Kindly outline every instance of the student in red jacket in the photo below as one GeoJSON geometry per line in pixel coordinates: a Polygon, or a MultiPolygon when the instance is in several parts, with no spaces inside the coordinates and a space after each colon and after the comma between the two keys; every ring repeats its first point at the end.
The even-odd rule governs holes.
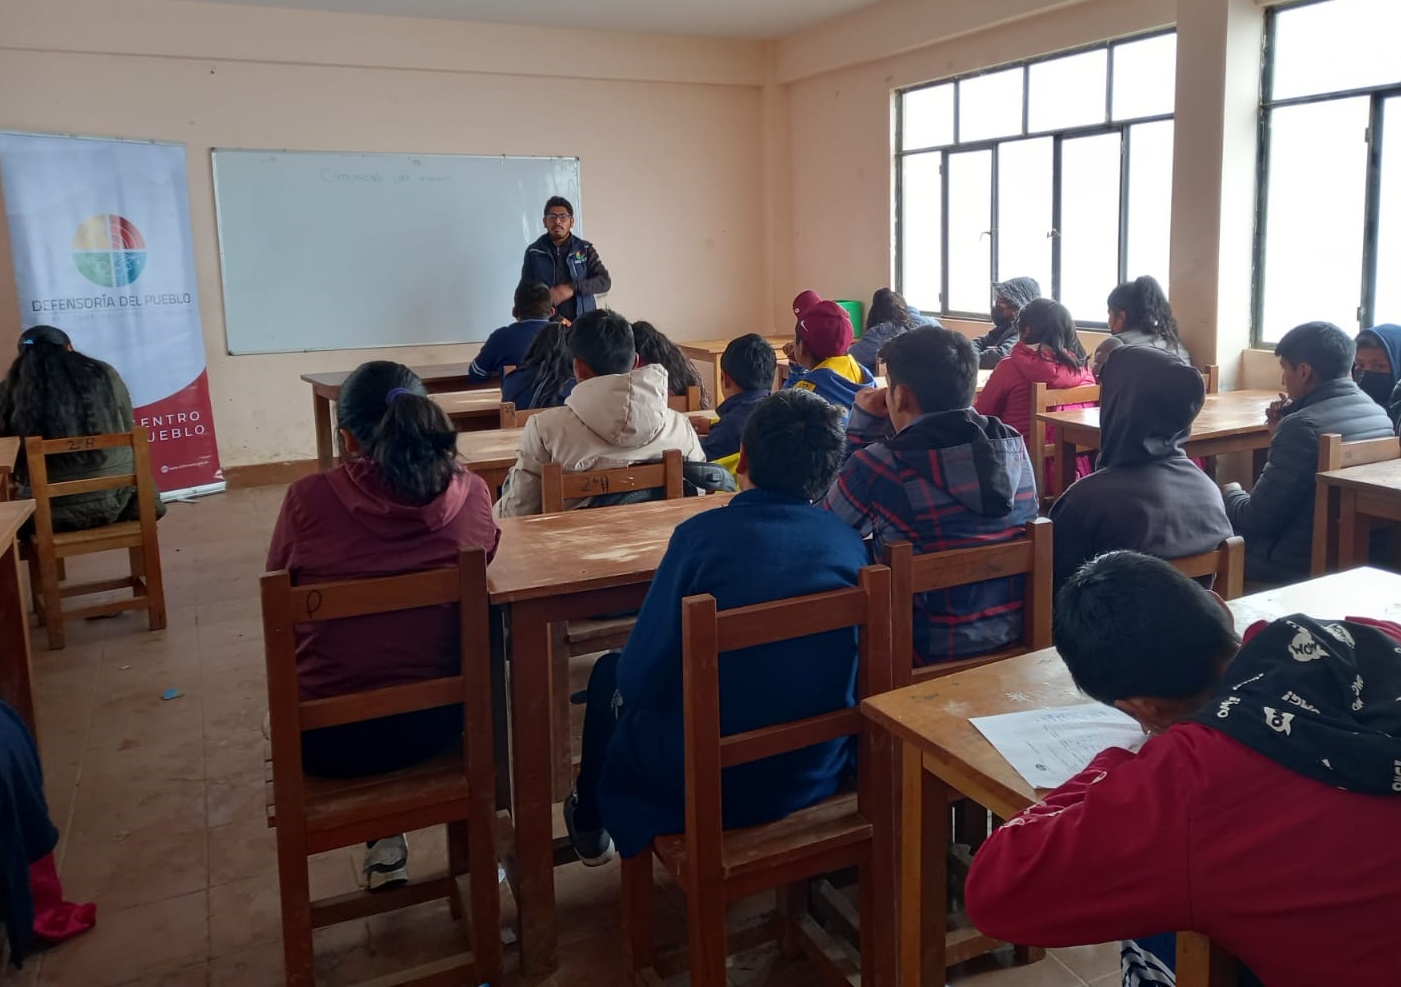
{"type": "MultiPolygon", "coordinates": [[[[1054,390],[1096,384],[1088,357],[1078,338],[1073,317],[1066,307],[1050,299],[1039,298],[1028,302],[1016,316],[1021,338],[1007,356],[997,364],[973,407],[980,414],[1000,419],[1026,438],[1031,432],[1034,384],[1041,383],[1054,390]]],[[[1088,456],[1081,456],[1076,476],[1087,476],[1092,467],[1088,456]]],[[[1054,442],[1054,429],[1047,428],[1047,442],[1054,442]]],[[[1054,464],[1047,460],[1048,473],[1054,464]]]]}
{"type": "MultiPolygon", "coordinates": [[[[967,912],[980,931],[1015,942],[1052,947],[1144,938],[1174,931],[1204,932],[1270,987],[1399,984],[1401,977],[1395,935],[1401,923],[1401,627],[1358,618],[1327,620],[1296,615],[1251,627],[1242,646],[1224,603],[1166,562],[1132,552],[1114,552],[1088,562],[1058,596],[1053,639],[1075,682],[1090,697],[1128,712],[1151,736],[1137,755],[1115,747],[1100,753],[1082,773],[1000,827],[977,853],[966,885],[967,912]]],[[[1125,984],[1173,984],[1172,949],[1124,943],[1125,984]]]]}
{"type": "MultiPolygon", "coordinates": [[[[429,399],[421,381],[408,367],[385,360],[362,364],[343,384],[337,408],[344,463],[339,468],[300,479],[289,487],[269,546],[268,570],[288,569],[297,584],[387,576],[455,565],[460,547],[483,546],[492,557],[500,537],[487,484],[457,462],[455,430],[441,409],[429,399]]],[[[458,615],[451,607],[432,607],[316,623],[298,629],[297,660],[301,699],[315,699],[424,680],[454,673],[460,652],[458,615]]],[[[355,777],[397,770],[434,756],[461,739],[461,710],[440,708],[303,733],[303,762],[308,773],[328,777],[355,777]]],[[[405,838],[397,836],[372,842],[366,854],[365,871],[370,891],[407,882],[405,838]]]]}

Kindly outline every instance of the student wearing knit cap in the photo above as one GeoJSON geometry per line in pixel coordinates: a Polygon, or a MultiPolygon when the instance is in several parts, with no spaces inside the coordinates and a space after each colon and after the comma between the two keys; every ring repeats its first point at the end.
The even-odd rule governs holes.
{"type": "Polygon", "coordinates": [[[858,392],[874,385],[874,376],[847,353],[853,341],[853,329],[848,313],[833,301],[823,300],[814,291],[804,291],[794,299],[793,308],[797,320],[794,341],[785,345],[784,352],[790,362],[789,375],[783,387],[808,390],[849,412],[858,392]]]}

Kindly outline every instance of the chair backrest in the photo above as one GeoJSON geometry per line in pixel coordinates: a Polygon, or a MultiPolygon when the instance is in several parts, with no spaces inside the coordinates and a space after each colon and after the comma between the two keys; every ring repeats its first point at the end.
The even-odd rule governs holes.
{"type": "Polygon", "coordinates": [[[1220,379],[1220,366],[1214,365],[1203,365],[1195,368],[1202,374],[1205,385],[1205,392],[1208,394],[1214,394],[1219,393],[1220,379]]]}
{"type": "Polygon", "coordinates": [[[514,402],[502,402],[499,407],[500,429],[523,427],[528,419],[550,409],[546,408],[518,409],[514,402]]]}
{"type": "Polygon", "coordinates": [[[52,498],[126,487],[136,487],[138,500],[138,518],[143,528],[155,529],[157,493],[151,464],[147,428],[136,424],[130,433],[81,436],[48,440],[34,435],[24,440],[29,485],[35,504],[35,532],[41,539],[53,539],[52,498]],[[130,447],[133,458],[133,472],[53,483],[48,480],[47,457],[56,455],[91,452],[130,447]]]}
{"type": "Polygon", "coordinates": [[[1033,397],[1029,436],[1026,443],[1031,460],[1038,494],[1044,501],[1059,493],[1059,476],[1047,476],[1046,461],[1055,455],[1055,446],[1047,444],[1047,424],[1039,419],[1040,414],[1069,406],[1096,404],[1100,401],[1100,385],[1094,384],[1061,389],[1052,389],[1043,383],[1035,383],[1033,387],[1033,397]]]}
{"type": "MultiPolygon", "coordinates": [[[[1319,438],[1318,472],[1323,473],[1345,468],[1401,458],[1401,439],[1392,436],[1376,439],[1344,442],[1338,433],[1324,433],[1319,438]]],[[[1315,499],[1313,537],[1311,552],[1311,575],[1320,576],[1337,568],[1339,497],[1337,489],[1318,479],[1315,499]]]]}
{"type": "Polygon", "coordinates": [[[915,555],[909,542],[887,544],[882,559],[891,570],[892,598],[893,675],[897,687],[1044,648],[1052,645],[1053,557],[1052,522],[1042,517],[1026,523],[1024,536],[997,544],[915,555]],[[1026,576],[1023,600],[1023,632],[1021,645],[982,656],[920,666],[913,647],[914,595],[1016,575],[1026,576]]]}
{"type": "Polygon", "coordinates": [[[1232,600],[1244,594],[1245,541],[1241,536],[1233,536],[1221,542],[1216,549],[1196,555],[1168,560],[1176,568],[1187,576],[1196,579],[1208,576],[1215,576],[1213,590],[1225,600],[1232,600]]]}
{"type": "MultiPolygon", "coordinates": [[[[886,692],[892,687],[890,658],[891,586],[889,569],[881,565],[862,568],[856,587],[719,611],[713,595],[688,596],[682,603],[687,868],[693,888],[702,886],[702,873],[712,882],[721,866],[723,832],[721,790],[721,770],[855,734],[861,735],[860,763],[871,763],[873,736],[857,706],[722,738],[719,687],[720,656],[725,653],[850,627],[858,628],[858,700],[886,692]]],[[[863,813],[876,795],[875,786],[890,780],[860,771],[858,796],[863,813]]]]}
{"type": "Polygon", "coordinates": [[[683,413],[702,410],[703,401],[701,388],[696,385],[688,386],[686,395],[672,395],[668,397],[668,405],[672,410],[683,413]]]}
{"type": "Polygon", "coordinates": [[[479,547],[461,549],[456,566],[394,576],[294,586],[287,570],[264,573],[260,581],[275,794],[279,815],[305,803],[301,732],[445,706],[463,707],[465,720],[463,760],[469,792],[494,799],[493,754],[490,743],[472,743],[471,738],[492,736],[490,641],[485,550],[479,547]],[[453,675],[328,698],[300,700],[296,669],[295,630],[298,625],[446,604],[457,605],[460,631],[459,671],[453,675]]]}
{"type": "Polygon", "coordinates": [[[660,499],[672,499],[684,496],[683,461],[680,450],[670,449],[664,452],[661,461],[618,468],[588,471],[566,472],[560,464],[554,463],[544,465],[541,480],[542,512],[548,514],[563,511],[568,501],[605,495],[656,489],[662,491],[660,499]]]}

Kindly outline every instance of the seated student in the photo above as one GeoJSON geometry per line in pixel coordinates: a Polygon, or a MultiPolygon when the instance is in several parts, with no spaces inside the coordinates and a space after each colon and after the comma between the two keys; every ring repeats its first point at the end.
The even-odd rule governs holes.
{"type": "Polygon", "coordinates": [[[866,326],[860,338],[851,345],[848,354],[873,374],[876,374],[879,352],[885,343],[911,329],[923,326],[939,326],[938,321],[925,316],[915,308],[911,308],[900,294],[887,287],[876,289],[867,315],[866,326]]]}
{"type": "Polygon", "coordinates": [[[1179,337],[1177,324],[1163,289],[1155,278],[1146,275],[1119,285],[1111,292],[1107,300],[1109,331],[1126,346],[1147,345],[1173,353],[1183,362],[1190,364],[1189,354],[1179,337]]]}
{"type": "Polygon", "coordinates": [[[1187,457],[1181,448],[1206,397],[1202,374],[1167,351],[1145,346],[1128,346],[1114,353],[1103,369],[1100,409],[1101,441],[1097,470],[1065,490],[1049,512],[1053,522],[1055,585],[1061,586],[1083,562],[1112,549],[1131,549],[1169,560],[1213,550],[1232,533],[1231,523],[1218,499],[1214,482],[1187,457]]]}
{"type": "Polygon", "coordinates": [[[1010,353],[1018,340],[1017,315],[1028,303],[1041,297],[1040,285],[1035,279],[1028,277],[1016,277],[993,285],[994,302],[991,311],[991,317],[994,327],[992,331],[972,341],[981,369],[991,369],[1010,353]]]}
{"type": "Polygon", "coordinates": [[[1401,422],[1401,389],[1397,386],[1401,381],[1401,325],[1383,324],[1361,331],[1356,338],[1356,353],[1353,370],[1354,379],[1362,390],[1377,403],[1388,411],[1394,426],[1401,422]]]}
{"type": "MultiPolygon", "coordinates": [[[[1117,551],[1086,564],[1058,595],[1054,623],[1054,642],[1078,688],[1099,702],[1114,705],[1139,721],[1150,736],[1137,754],[1115,747],[1101,752],[1083,772],[995,831],[976,853],[966,884],[967,915],[984,934],[1032,946],[1061,947],[1183,931],[1202,932],[1271,987],[1397,983],[1396,929],[1401,927],[1401,791],[1394,766],[1401,763],[1401,668],[1395,654],[1401,627],[1357,618],[1324,621],[1299,614],[1251,627],[1243,647],[1221,600],[1159,559],[1117,551]]],[[[1124,984],[1173,984],[1172,950],[1124,943],[1124,984]]]]}
{"type": "MultiPolygon", "coordinates": [[[[495,510],[500,517],[540,514],[542,507],[540,482],[544,464],[559,463],[572,472],[616,468],[659,460],[667,449],[679,449],[686,461],[704,461],[705,457],[694,429],[684,415],[668,407],[667,370],[657,365],[639,367],[632,327],[622,315],[604,309],[582,314],[567,334],[577,384],[562,406],[532,417],[525,424],[516,462],[508,474],[495,510]]],[[[567,504],[570,509],[589,506],[589,498],[567,504]]]]}
{"type": "Polygon", "coordinates": [[[518,367],[524,363],[526,354],[537,335],[548,323],[554,310],[551,304],[549,287],[540,282],[523,282],[516,288],[512,315],[516,322],[493,331],[469,366],[468,376],[471,381],[484,381],[501,376],[505,367],[518,367]]]}
{"type": "MultiPolygon", "coordinates": [[[[483,546],[491,559],[500,540],[486,483],[457,462],[455,429],[412,370],[387,360],[364,363],[345,380],[337,407],[344,463],[338,468],[299,479],[288,488],[269,547],[267,570],[287,569],[298,584],[401,574],[454,565],[461,547],[483,546]]],[[[311,624],[297,630],[297,679],[303,701],[430,679],[454,673],[460,653],[458,616],[451,608],[428,607],[311,624]]],[[[335,779],[385,773],[425,760],[461,741],[461,710],[440,708],[305,732],[301,739],[306,772],[335,779]]],[[[363,865],[370,891],[407,881],[407,849],[403,835],[371,842],[363,865]]]]}
{"type": "MultiPolygon", "coordinates": [[[[980,414],[999,418],[1026,438],[1031,434],[1034,384],[1044,383],[1053,391],[1095,384],[1095,378],[1087,365],[1088,358],[1079,340],[1072,315],[1063,305],[1050,299],[1034,299],[1023,308],[1016,317],[1022,338],[1003,361],[998,363],[973,405],[980,414]]],[[[1089,456],[1081,456],[1077,465],[1077,476],[1087,475],[1090,470],[1089,456]]],[[[1047,442],[1054,442],[1054,428],[1047,428],[1047,442]]],[[[1055,466],[1048,458],[1046,469],[1050,472],[1055,466]]]]}
{"type": "Polygon", "coordinates": [[[738,454],[744,427],[752,411],[771,394],[776,370],[776,356],[770,342],[758,334],[747,334],[731,341],[722,354],[720,363],[723,400],[716,410],[718,420],[710,424],[700,441],[706,458],[713,461],[738,454]]]}
{"type": "Polygon", "coordinates": [[[701,408],[712,407],[711,397],[702,377],[691,360],[683,354],[677,346],[650,322],[638,321],[633,323],[634,339],[640,365],[659,365],[665,368],[668,374],[668,389],[671,396],[685,397],[690,387],[699,387],[701,394],[701,408]]]}
{"type": "Polygon", "coordinates": [[[502,401],[515,403],[518,410],[561,406],[575,385],[572,361],[567,339],[568,327],[560,322],[550,321],[538,332],[522,360],[515,370],[505,375],[502,381],[502,401]]]}
{"type": "Polygon", "coordinates": [[[1319,438],[1324,433],[1339,433],[1345,442],[1391,436],[1394,429],[1384,410],[1362,392],[1350,376],[1356,349],[1352,339],[1331,323],[1315,322],[1300,325],[1286,333],[1274,350],[1281,366],[1286,399],[1271,406],[1267,413],[1272,435],[1266,465],[1250,494],[1234,482],[1223,487],[1224,504],[1235,531],[1246,540],[1246,579],[1265,583],[1285,583],[1306,578],[1310,572],[1319,438]]]}
{"type": "MultiPolygon", "coordinates": [[[[970,407],[976,385],[977,357],[963,335],[940,327],[921,327],[889,341],[880,353],[887,366],[889,387],[860,393],[848,424],[849,447],[854,449],[821,505],[871,541],[872,557],[878,559],[885,544],[908,540],[917,554],[1003,542],[1021,535],[1025,523],[1037,516],[1038,504],[1030,461],[1022,438],[1003,422],[982,416],[970,407]]],[[[924,594],[915,601],[914,645],[921,664],[985,654],[1013,644],[1022,633],[1022,578],[1006,578],[924,594]]]]}
{"type": "Polygon", "coordinates": [[[786,344],[782,350],[791,363],[783,389],[794,388],[811,391],[849,412],[856,394],[861,390],[873,386],[874,376],[847,353],[854,337],[849,314],[834,302],[821,299],[814,291],[804,291],[794,299],[793,310],[797,318],[794,341],[786,344]]]}
{"type": "MultiPolygon", "coordinates": [[[[19,338],[19,353],[0,385],[0,435],[53,439],[89,435],[129,433],[135,424],[132,402],[126,386],[114,367],[74,350],[68,334],[52,326],[40,325],[25,331],[19,338]]],[[[63,496],[52,501],[53,528],[57,531],[81,530],[139,518],[139,501],[136,487],[121,487],[63,496]]],[[[115,448],[48,457],[46,464],[48,481],[55,483],[131,473],[135,466],[131,448],[115,448]]],[[[20,498],[29,498],[27,459],[21,455],[14,472],[20,498]]],[[[167,513],[164,504],[157,498],[156,511],[158,518],[167,513]]]]}
{"type": "MultiPolygon", "coordinates": [[[[699,514],[676,527],[624,651],[607,654],[594,667],[588,687],[580,771],[574,795],[565,803],[565,822],[582,862],[593,867],[612,858],[614,846],[625,857],[646,851],[655,836],[683,831],[685,786],[683,753],[681,599],[697,593],[713,594],[721,610],[853,586],[867,558],[861,541],[849,527],[810,505],[832,482],[843,452],[840,410],[810,394],[783,390],[755,408],[745,427],[738,471],[743,489],[728,505],[699,514]]],[[[855,701],[856,635],[845,629],[722,655],[721,719],[723,733],[737,733],[851,706],[855,701]]],[[[854,766],[854,748],[840,739],[724,771],[723,825],[736,828],[770,822],[830,796],[854,766]]]]}

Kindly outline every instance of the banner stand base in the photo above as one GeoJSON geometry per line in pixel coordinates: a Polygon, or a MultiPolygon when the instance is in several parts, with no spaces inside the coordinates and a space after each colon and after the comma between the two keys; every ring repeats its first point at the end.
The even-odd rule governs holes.
{"type": "Polygon", "coordinates": [[[226,492],[227,484],[224,480],[214,483],[168,491],[162,491],[160,495],[162,502],[167,503],[172,501],[191,502],[197,497],[226,492]]]}

